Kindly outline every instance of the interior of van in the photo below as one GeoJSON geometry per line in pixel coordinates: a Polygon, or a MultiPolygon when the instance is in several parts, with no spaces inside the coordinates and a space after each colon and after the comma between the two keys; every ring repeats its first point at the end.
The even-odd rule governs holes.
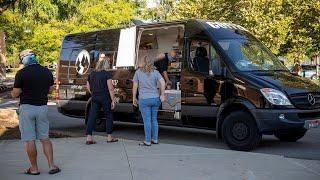
{"type": "MultiPolygon", "coordinates": [[[[182,58],[184,27],[179,25],[174,26],[170,26],[154,28],[146,29],[139,31],[138,41],[139,47],[137,51],[137,62],[136,66],[139,66],[143,58],[147,57],[155,62],[164,59],[162,58],[167,58],[169,62],[168,65],[168,69],[167,73],[170,80],[172,82],[170,86],[167,86],[166,91],[167,101],[162,104],[162,111],[173,115],[175,119],[180,119],[181,113],[181,93],[180,86],[182,58]]],[[[172,117],[168,117],[168,119],[172,119],[172,117]]],[[[158,115],[161,116],[161,113],[158,115]]]]}

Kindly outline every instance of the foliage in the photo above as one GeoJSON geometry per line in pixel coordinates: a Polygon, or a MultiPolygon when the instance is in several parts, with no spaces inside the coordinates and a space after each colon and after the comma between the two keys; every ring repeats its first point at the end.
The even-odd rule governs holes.
{"type": "Polygon", "coordinates": [[[266,44],[276,55],[288,57],[290,63],[302,61],[306,55],[310,57],[319,54],[320,50],[320,2],[317,0],[255,0],[181,0],[173,7],[174,9],[171,15],[175,19],[197,18],[204,19],[208,19],[216,21],[224,21],[242,25],[248,29],[266,44]]]}
{"type": "Polygon", "coordinates": [[[5,31],[7,38],[7,55],[9,62],[17,62],[18,52],[26,48],[33,48],[38,54],[39,58],[42,63],[51,63],[58,59],[61,40],[65,34],[94,30],[103,28],[118,27],[128,23],[136,16],[155,21],[163,21],[192,18],[209,19],[209,20],[230,22],[244,26],[260,39],[278,56],[285,56],[289,59],[288,63],[301,62],[306,56],[311,57],[320,54],[320,0],[273,0],[160,0],[160,5],[156,8],[147,9],[145,0],[2,0],[0,3],[0,31],[5,31]]]}
{"type": "Polygon", "coordinates": [[[57,60],[59,56],[61,41],[64,35],[70,33],[74,33],[94,30],[104,28],[117,27],[124,24],[128,24],[133,17],[135,12],[135,5],[133,2],[125,0],[26,0],[16,2],[12,7],[3,12],[0,16],[0,31],[4,31],[6,34],[7,52],[8,62],[16,66],[18,63],[18,55],[20,51],[27,48],[31,48],[36,52],[41,63],[51,63],[57,60]]]}

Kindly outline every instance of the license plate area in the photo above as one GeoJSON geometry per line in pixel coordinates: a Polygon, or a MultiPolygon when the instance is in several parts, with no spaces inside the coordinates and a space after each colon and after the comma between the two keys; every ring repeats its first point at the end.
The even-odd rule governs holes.
{"type": "Polygon", "coordinates": [[[305,129],[318,128],[320,127],[320,120],[306,120],[304,124],[304,127],[305,129]]]}

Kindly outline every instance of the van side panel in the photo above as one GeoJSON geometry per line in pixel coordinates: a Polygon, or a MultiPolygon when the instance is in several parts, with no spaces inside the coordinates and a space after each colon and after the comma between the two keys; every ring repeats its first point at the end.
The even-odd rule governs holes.
{"type": "Polygon", "coordinates": [[[100,53],[102,52],[106,54],[110,53],[112,56],[116,56],[117,49],[117,45],[119,40],[120,29],[113,29],[111,30],[105,30],[93,32],[70,35],[66,36],[63,41],[58,69],[58,74],[57,79],[59,84],[58,95],[58,110],[62,113],[66,115],[77,117],[85,117],[85,112],[86,104],[90,96],[86,89],[86,82],[88,76],[95,66],[96,62],[98,59],[100,53]],[[79,54],[83,50],[87,51],[90,57],[89,64],[84,71],[85,73],[81,74],[77,69],[80,65],[76,61],[79,54]]]}

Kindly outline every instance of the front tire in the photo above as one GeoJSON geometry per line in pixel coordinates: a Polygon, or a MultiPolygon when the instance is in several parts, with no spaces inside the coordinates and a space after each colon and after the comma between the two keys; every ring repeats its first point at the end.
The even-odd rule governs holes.
{"type": "Polygon", "coordinates": [[[291,142],[295,142],[303,137],[304,137],[305,134],[307,130],[302,128],[301,129],[291,130],[282,131],[278,131],[274,132],[275,137],[276,137],[281,141],[291,142]]]}
{"type": "Polygon", "coordinates": [[[237,111],[231,113],[227,115],[223,122],[222,127],[222,135],[224,140],[229,147],[231,149],[241,151],[249,151],[257,147],[261,141],[262,135],[259,131],[255,121],[252,116],[247,112],[237,111]]]}

